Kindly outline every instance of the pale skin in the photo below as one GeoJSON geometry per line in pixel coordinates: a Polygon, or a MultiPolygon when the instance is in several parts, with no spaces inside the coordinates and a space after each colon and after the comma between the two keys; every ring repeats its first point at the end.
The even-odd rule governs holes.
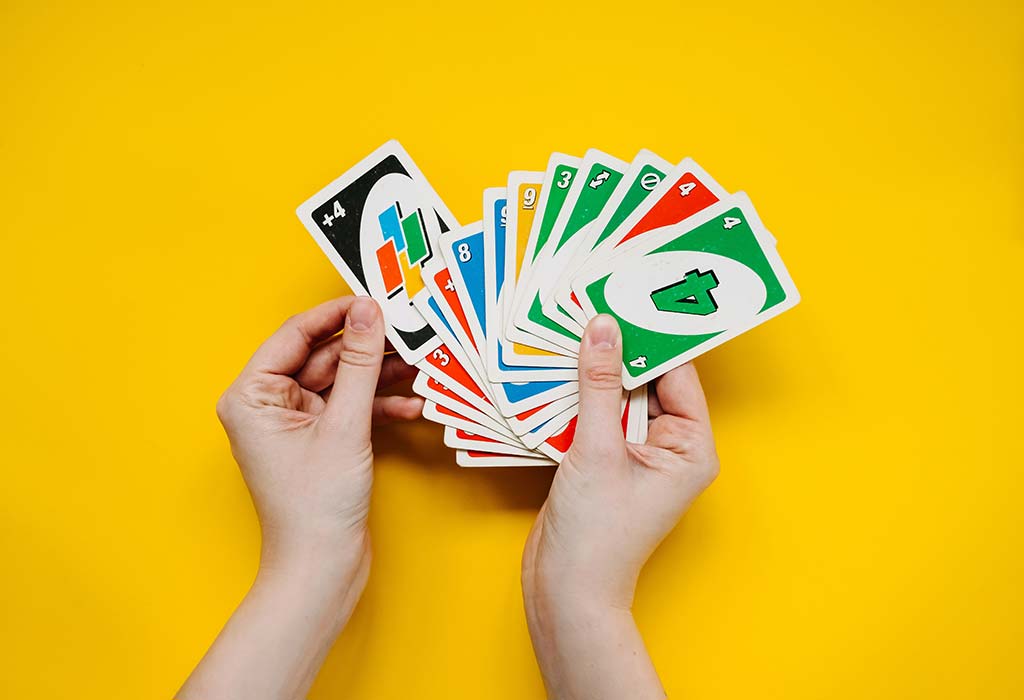
{"type": "MultiPolygon", "coordinates": [[[[418,418],[423,400],[407,396],[378,396],[379,389],[412,376],[416,371],[385,351],[383,319],[375,301],[345,296],[293,317],[262,345],[218,403],[218,412],[254,502],[262,531],[261,561],[253,586],[177,695],[180,700],[304,698],[328,651],[353,612],[369,575],[371,552],[367,520],[373,472],[371,429],[375,423],[418,418]]],[[[688,364],[662,376],[651,393],[649,439],[645,445],[626,443],[620,430],[621,340],[615,320],[600,315],[588,324],[580,350],[580,405],[576,440],[560,466],[527,541],[521,566],[526,620],[548,696],[554,700],[657,699],[666,696],[631,613],[636,581],[645,562],[693,501],[717,476],[718,464],[706,404],[695,370],[688,364]]]]}

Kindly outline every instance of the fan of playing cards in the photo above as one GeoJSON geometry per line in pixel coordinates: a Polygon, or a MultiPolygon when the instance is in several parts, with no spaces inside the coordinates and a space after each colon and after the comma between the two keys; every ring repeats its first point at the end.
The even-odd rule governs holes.
{"type": "Polygon", "coordinates": [[[646,383],[795,305],[800,297],[775,248],[775,241],[744,194],[729,194],[690,158],[673,165],[645,149],[629,163],[592,149],[582,159],[555,152],[544,171],[512,171],[505,185],[483,190],[483,220],[461,227],[399,143],[391,140],[299,207],[297,214],[354,292],[375,297],[384,311],[388,338],[403,359],[421,370],[412,388],[426,399],[424,416],[445,426],[445,443],[455,449],[460,466],[532,466],[558,463],[570,447],[575,431],[578,399],[577,369],[580,338],[588,319],[601,312],[617,318],[623,337],[622,430],[629,441],[644,442],[648,423],[646,383]]]}

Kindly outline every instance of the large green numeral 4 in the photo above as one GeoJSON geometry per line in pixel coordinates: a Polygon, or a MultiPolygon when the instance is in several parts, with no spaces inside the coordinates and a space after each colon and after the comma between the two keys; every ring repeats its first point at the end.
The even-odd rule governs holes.
{"type": "Polygon", "coordinates": [[[650,296],[658,310],[669,312],[706,316],[715,312],[719,306],[710,292],[720,284],[713,270],[702,272],[696,269],[685,273],[682,280],[653,291],[650,296]]]}

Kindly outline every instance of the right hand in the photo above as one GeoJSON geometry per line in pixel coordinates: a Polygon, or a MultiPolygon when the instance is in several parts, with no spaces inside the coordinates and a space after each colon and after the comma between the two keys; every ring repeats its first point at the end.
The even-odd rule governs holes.
{"type": "Polygon", "coordinates": [[[590,321],[581,342],[579,419],[574,443],[556,472],[548,497],[541,509],[525,546],[522,577],[528,624],[544,677],[552,697],[662,697],[662,692],[630,613],[640,568],[694,500],[716,477],[719,467],[705,399],[694,367],[689,363],[660,377],[651,393],[649,435],[646,445],[626,443],[621,430],[621,334],[614,318],[601,315],[590,321]],[[595,668],[606,668],[604,678],[595,668]]]}
{"type": "Polygon", "coordinates": [[[549,495],[529,537],[523,565],[531,580],[543,579],[543,585],[570,586],[602,602],[627,609],[631,604],[638,572],[662,539],[669,533],[692,502],[716,477],[719,467],[705,399],[694,367],[689,363],[666,374],[656,382],[650,401],[652,417],[647,444],[626,443],[621,430],[621,335],[615,320],[601,315],[588,324],[580,352],[580,397],[578,425],[574,443],[555,474],[549,495]]]}

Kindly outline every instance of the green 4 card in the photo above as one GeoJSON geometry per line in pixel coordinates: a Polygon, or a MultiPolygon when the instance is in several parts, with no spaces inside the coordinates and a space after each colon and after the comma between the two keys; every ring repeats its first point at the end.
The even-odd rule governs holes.
{"type": "Polygon", "coordinates": [[[611,259],[577,277],[572,288],[589,318],[601,312],[617,318],[623,334],[623,386],[632,390],[794,306],[800,297],[780,257],[748,198],[738,193],[681,222],[649,233],[611,259]]]}

